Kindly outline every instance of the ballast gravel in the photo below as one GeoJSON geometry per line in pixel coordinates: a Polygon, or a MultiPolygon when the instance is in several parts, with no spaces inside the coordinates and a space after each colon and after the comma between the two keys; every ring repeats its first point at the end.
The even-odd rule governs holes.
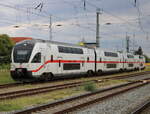
{"type": "Polygon", "coordinates": [[[143,102],[149,99],[150,97],[150,84],[147,85],[137,89],[131,90],[130,91],[123,94],[118,95],[108,99],[92,105],[91,103],[91,105],[86,107],[70,113],[73,114],[129,114],[137,107],[143,102]]]}
{"type": "Polygon", "coordinates": [[[150,78],[150,74],[146,74],[146,75],[137,76],[133,77],[128,77],[127,80],[134,81],[142,80],[148,78],[150,78]]]}

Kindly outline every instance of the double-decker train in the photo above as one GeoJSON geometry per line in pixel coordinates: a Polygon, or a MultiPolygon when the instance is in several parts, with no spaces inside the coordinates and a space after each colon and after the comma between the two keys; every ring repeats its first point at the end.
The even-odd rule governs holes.
{"type": "Polygon", "coordinates": [[[44,80],[49,80],[53,78],[54,76],[58,76],[74,74],[89,74],[87,75],[99,74],[99,75],[104,72],[117,71],[122,71],[133,70],[144,69],[145,67],[145,60],[144,56],[138,55],[134,55],[130,53],[123,53],[111,51],[104,50],[96,48],[90,48],[74,45],[63,43],[49,41],[41,40],[27,40],[16,44],[13,49],[12,52],[11,59],[12,57],[11,70],[10,68],[12,78],[17,81],[44,80]]]}

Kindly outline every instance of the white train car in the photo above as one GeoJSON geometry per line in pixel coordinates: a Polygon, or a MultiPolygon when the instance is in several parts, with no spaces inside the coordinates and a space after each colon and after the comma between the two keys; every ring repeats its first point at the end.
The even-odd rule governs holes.
{"type": "Polygon", "coordinates": [[[136,60],[135,62],[135,56],[131,53],[125,53],[123,54],[124,56],[124,62],[125,70],[134,70],[135,68],[135,64],[136,60]]]}
{"type": "Polygon", "coordinates": [[[11,74],[11,75],[15,80],[36,79],[43,79],[48,80],[52,78],[54,76],[59,76],[64,74],[67,75],[71,74],[90,73],[94,73],[95,59],[95,57],[94,50],[74,45],[64,44],[66,43],[51,42],[40,40],[30,40],[19,43],[15,46],[12,52],[11,74]]]}
{"type": "Polygon", "coordinates": [[[96,64],[97,62],[96,67],[96,72],[97,70],[98,74],[101,74],[102,72],[117,71],[121,70],[123,66],[122,63],[123,60],[121,54],[119,52],[107,51],[99,49],[96,49],[96,57],[97,55],[96,60],[96,64]]]}
{"type": "Polygon", "coordinates": [[[135,70],[139,70],[140,68],[141,61],[139,57],[141,56],[138,55],[133,56],[135,57],[135,64],[134,62],[135,66],[135,70]]]}
{"type": "Polygon", "coordinates": [[[145,63],[146,61],[144,56],[143,55],[139,55],[139,67],[141,70],[145,69],[145,63]]]}
{"type": "Polygon", "coordinates": [[[19,43],[15,45],[12,51],[12,55],[11,71],[11,75],[14,80],[22,81],[35,80],[35,79],[39,80],[49,80],[53,78],[53,76],[58,76],[74,74],[87,74],[92,75],[97,73],[100,74],[103,72],[118,71],[132,70],[139,69],[144,69],[145,67],[145,60],[144,56],[132,55],[134,54],[128,53],[120,53],[118,52],[99,49],[94,49],[67,44],[63,43],[46,41],[42,40],[28,40],[19,43]]]}

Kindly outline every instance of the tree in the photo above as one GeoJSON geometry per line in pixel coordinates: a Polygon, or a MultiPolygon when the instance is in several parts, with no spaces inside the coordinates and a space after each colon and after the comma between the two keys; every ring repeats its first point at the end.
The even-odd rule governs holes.
{"type": "Polygon", "coordinates": [[[0,61],[1,65],[3,63],[9,63],[10,61],[11,51],[14,44],[13,43],[10,39],[8,35],[4,34],[3,34],[1,35],[0,36],[0,61]]]}
{"type": "Polygon", "coordinates": [[[138,55],[143,55],[143,52],[141,46],[140,46],[136,52],[135,50],[135,54],[138,55]]]}

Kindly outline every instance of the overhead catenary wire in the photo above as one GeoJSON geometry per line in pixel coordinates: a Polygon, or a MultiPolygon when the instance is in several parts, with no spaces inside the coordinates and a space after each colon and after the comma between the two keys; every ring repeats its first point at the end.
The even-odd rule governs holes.
{"type": "MultiPolygon", "coordinates": [[[[78,26],[76,27],[87,29],[87,30],[95,32],[95,28],[94,30],[93,27],[87,26],[89,25],[87,22],[87,25],[80,24],[79,21],[77,24],[77,20],[76,22],[72,22],[74,23],[69,25],[78,26]]],[[[30,13],[32,16],[32,14],[45,18],[49,19],[47,18],[49,18],[49,14],[45,11],[42,9],[41,13],[37,12],[39,13],[37,13],[32,10],[29,11],[29,15],[30,13]]],[[[129,22],[129,21],[122,18],[118,16],[112,14],[108,12],[106,13],[110,15],[111,15],[111,16],[116,18],[126,23],[128,23],[129,26],[132,27],[130,26],[134,27],[135,25],[130,24],[133,22],[129,22]]],[[[66,20],[66,18],[59,17],[54,15],[52,15],[53,17],[59,19],[63,21],[64,20],[66,20]]],[[[87,4],[88,6],[90,2],[92,5],[92,3],[87,0],[86,1],[86,11],[89,11],[87,7],[87,4]]],[[[97,5],[93,4],[93,6],[95,9],[95,5],[97,9],[98,8],[100,7],[97,7],[97,5]]],[[[28,11],[25,11],[27,9],[24,8],[23,10],[26,12],[28,11]]],[[[22,8],[19,8],[19,11],[20,9],[22,12],[22,8]]],[[[71,1],[70,4],[73,4],[71,1]]],[[[76,9],[78,8],[74,8],[74,10],[76,9]]],[[[107,12],[105,10],[102,11],[107,12]]],[[[15,8],[17,9],[18,9],[18,8],[15,8]]]]}
{"type": "MultiPolygon", "coordinates": [[[[13,6],[0,3],[0,7],[1,6],[14,9],[18,11],[27,12],[26,10],[25,9],[13,7],[13,6]]],[[[44,15],[37,13],[34,12],[30,10],[31,11],[28,11],[29,14],[31,14],[42,17],[43,18],[49,18],[48,13],[47,13],[44,11],[40,11],[45,13],[44,14],[46,15],[44,15]]],[[[92,28],[80,25],[81,24],[72,24],[78,27],[90,30],[90,31],[94,31],[92,28]]],[[[53,17],[58,18],[62,20],[66,20],[67,19],[56,16],[52,15],[53,17]]]]}

